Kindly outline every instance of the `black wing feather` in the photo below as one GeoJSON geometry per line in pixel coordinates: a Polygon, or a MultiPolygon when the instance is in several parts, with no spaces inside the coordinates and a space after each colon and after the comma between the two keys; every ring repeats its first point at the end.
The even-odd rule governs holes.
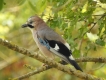
{"type": "Polygon", "coordinates": [[[56,44],[60,47],[59,48],[58,52],[67,57],[69,57],[71,55],[71,51],[62,43],[58,41],[51,40],[47,40],[49,44],[52,48],[55,48],[56,44]]]}
{"type": "Polygon", "coordinates": [[[58,41],[51,40],[47,40],[50,46],[50,47],[55,48],[56,44],[60,47],[59,48],[58,52],[65,56],[68,60],[70,64],[71,63],[77,70],[83,71],[82,70],[76,62],[75,60],[71,60],[70,61],[69,56],[71,56],[72,53],[71,52],[64,44],[58,41]]]}

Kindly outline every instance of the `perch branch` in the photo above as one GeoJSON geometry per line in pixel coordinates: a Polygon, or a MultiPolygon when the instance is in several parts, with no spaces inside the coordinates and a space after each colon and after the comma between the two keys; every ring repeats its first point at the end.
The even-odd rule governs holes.
{"type": "Polygon", "coordinates": [[[6,47],[8,47],[8,48],[23,54],[36,59],[44,63],[45,63],[51,67],[52,65],[52,67],[67,73],[71,75],[74,75],[80,78],[88,80],[106,80],[102,78],[99,78],[95,76],[82,72],[75,70],[72,69],[68,67],[61,64],[57,63],[54,61],[46,58],[46,60],[44,57],[40,56],[37,54],[32,54],[27,50],[23,48],[21,48],[16,45],[11,44],[11,43],[6,40],[2,40],[0,37],[0,44],[6,47]]]}

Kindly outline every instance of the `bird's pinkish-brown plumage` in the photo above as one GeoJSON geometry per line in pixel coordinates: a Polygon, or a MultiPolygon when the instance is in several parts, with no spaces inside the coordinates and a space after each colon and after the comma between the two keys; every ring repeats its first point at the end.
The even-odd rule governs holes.
{"type": "Polygon", "coordinates": [[[43,28],[43,26],[47,27],[46,23],[40,18],[37,16],[33,16],[29,18],[28,21],[30,21],[30,19],[33,23],[33,25],[35,29],[43,28]]]}
{"type": "MultiPolygon", "coordinates": [[[[48,51],[46,47],[41,45],[38,40],[37,37],[38,34],[39,36],[39,37],[44,39],[45,38],[49,40],[54,40],[59,41],[65,44],[66,43],[64,39],[51,29],[50,29],[42,19],[37,16],[32,16],[31,19],[32,21],[36,21],[31,25],[33,25],[35,29],[31,30],[33,34],[33,37],[36,43],[40,50],[44,55],[45,56],[47,56],[51,58],[54,58],[54,54],[52,52],[48,51]],[[45,27],[46,27],[46,28],[45,29],[45,27]],[[52,33],[54,34],[51,34],[52,33]]],[[[30,20],[30,19],[29,18],[29,20],[30,20]]]]}
{"type": "Polygon", "coordinates": [[[44,38],[44,37],[48,39],[49,40],[54,40],[59,41],[63,43],[66,43],[66,41],[59,35],[50,28],[49,28],[45,22],[40,18],[37,16],[33,16],[31,17],[32,21],[33,21],[35,22],[31,25],[33,25],[35,29],[34,28],[33,32],[37,31],[37,33],[40,37],[44,38]],[[39,33],[39,31],[40,31],[40,32],[39,33]],[[52,33],[54,34],[51,34],[52,33]],[[40,36],[41,35],[43,36],[40,36]],[[52,37],[51,38],[51,36],[52,36],[52,37]]]}
{"type": "Polygon", "coordinates": [[[82,71],[81,69],[75,61],[72,55],[72,52],[71,52],[69,44],[58,34],[53,30],[49,27],[47,25],[40,17],[36,16],[31,16],[33,17],[30,17],[26,23],[27,24],[22,25],[22,27],[29,27],[31,29],[33,36],[34,39],[41,52],[45,55],[43,56],[46,56],[52,59],[54,59],[54,54],[56,55],[68,63],[72,64],[75,68],[81,71],[82,71]]]}
{"type": "Polygon", "coordinates": [[[47,50],[46,46],[42,46],[42,43],[41,45],[37,37],[37,31],[32,31],[33,37],[36,43],[40,50],[43,54],[45,57],[51,57],[49,58],[54,59],[54,55],[51,53],[53,52],[51,52],[48,50],[47,50]]]}

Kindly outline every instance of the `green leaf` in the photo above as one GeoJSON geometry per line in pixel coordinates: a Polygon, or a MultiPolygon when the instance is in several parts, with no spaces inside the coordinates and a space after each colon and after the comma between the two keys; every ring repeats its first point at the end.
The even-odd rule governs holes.
{"type": "Polygon", "coordinates": [[[99,39],[98,39],[94,42],[97,44],[101,46],[105,46],[105,42],[103,40],[99,39]]]}
{"type": "Polygon", "coordinates": [[[102,33],[106,34],[106,30],[102,33]]]}
{"type": "Polygon", "coordinates": [[[88,0],[83,7],[81,12],[84,13],[87,11],[88,4],[88,0]]]}
{"type": "Polygon", "coordinates": [[[28,2],[32,9],[36,12],[37,11],[35,6],[30,2],[32,1],[28,1],[28,2]]]}
{"type": "Polygon", "coordinates": [[[72,53],[73,53],[73,54],[77,59],[80,55],[80,50],[75,49],[72,53]]]}
{"type": "Polygon", "coordinates": [[[47,5],[47,0],[29,0],[28,2],[31,7],[35,12],[39,14],[42,13],[45,9],[47,5]]]}
{"type": "Polygon", "coordinates": [[[19,0],[17,1],[18,5],[23,5],[21,4],[25,3],[26,0],[19,0]]]}
{"type": "Polygon", "coordinates": [[[3,6],[3,0],[0,0],[0,10],[2,10],[3,6]]]}

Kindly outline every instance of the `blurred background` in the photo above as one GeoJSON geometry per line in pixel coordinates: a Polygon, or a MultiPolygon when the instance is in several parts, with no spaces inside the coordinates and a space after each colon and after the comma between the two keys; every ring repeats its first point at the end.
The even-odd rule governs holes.
{"type": "MultiPolygon", "coordinates": [[[[21,28],[21,25],[25,23],[29,17],[30,17],[36,14],[37,15],[41,17],[50,27],[58,33],[63,36],[70,45],[71,50],[72,48],[73,56],[76,58],[87,57],[102,57],[106,58],[106,0],[0,0],[0,38],[4,39],[11,42],[13,44],[15,44],[19,46],[19,47],[23,47],[31,52],[36,52],[40,53],[38,48],[37,48],[36,44],[33,39],[30,30],[26,28],[26,29],[21,28]]],[[[0,80],[6,80],[20,76],[34,70],[29,69],[24,65],[29,65],[33,66],[35,69],[43,65],[42,64],[42,63],[36,60],[9,49],[4,46],[0,45],[0,80]]],[[[68,74],[53,68],[43,72],[34,75],[24,80],[82,80],[75,76],[71,75],[68,74]]],[[[105,63],[86,62],[82,62],[78,64],[80,65],[84,72],[100,77],[106,78],[106,67],[105,63]]],[[[71,65],[67,65],[72,68],[74,69],[71,65]]]]}

